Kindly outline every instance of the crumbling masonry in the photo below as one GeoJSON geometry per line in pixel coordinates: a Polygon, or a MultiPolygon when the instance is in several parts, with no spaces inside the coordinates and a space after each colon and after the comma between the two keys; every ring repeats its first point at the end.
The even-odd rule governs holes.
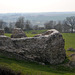
{"type": "Polygon", "coordinates": [[[44,33],[39,35],[40,36],[32,37],[27,37],[17,38],[13,38],[7,37],[3,35],[0,35],[0,52],[8,53],[7,56],[11,57],[13,54],[16,55],[16,58],[19,59],[27,60],[37,62],[52,64],[57,64],[62,63],[65,59],[66,55],[64,47],[64,40],[62,36],[57,30],[53,29],[52,30],[48,30],[48,31],[44,33]]]}

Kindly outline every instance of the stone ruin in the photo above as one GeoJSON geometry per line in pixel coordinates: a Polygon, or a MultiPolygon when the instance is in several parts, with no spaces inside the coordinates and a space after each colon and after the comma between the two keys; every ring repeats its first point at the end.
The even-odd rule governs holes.
{"type": "Polygon", "coordinates": [[[57,30],[53,29],[52,30],[48,30],[48,31],[42,34],[41,34],[37,37],[29,37],[17,38],[13,38],[7,37],[3,35],[4,36],[0,36],[0,52],[3,53],[1,52],[5,53],[6,56],[13,57],[13,54],[16,58],[17,59],[21,59],[31,61],[37,62],[40,63],[38,62],[51,64],[55,65],[53,64],[59,64],[63,62],[65,60],[66,54],[64,47],[64,43],[65,43],[63,38],[62,36],[57,30]]]}
{"type": "Polygon", "coordinates": [[[15,28],[12,32],[11,38],[18,38],[27,37],[25,33],[23,32],[21,28],[15,28]]]}
{"type": "Polygon", "coordinates": [[[4,30],[2,29],[0,29],[0,35],[4,35],[4,30]]]}

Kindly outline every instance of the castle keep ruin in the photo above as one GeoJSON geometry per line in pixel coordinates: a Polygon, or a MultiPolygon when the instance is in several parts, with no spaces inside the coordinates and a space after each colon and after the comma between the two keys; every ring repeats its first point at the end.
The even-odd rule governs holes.
{"type": "Polygon", "coordinates": [[[8,52],[8,55],[12,56],[12,54],[18,55],[17,56],[18,59],[21,58],[25,60],[27,60],[39,62],[53,64],[58,64],[63,62],[66,56],[65,50],[64,47],[64,40],[62,36],[57,30],[53,29],[52,30],[48,30],[48,31],[44,33],[39,35],[39,36],[34,37],[30,37],[16,38],[10,38],[3,35],[0,35],[0,52],[6,52],[4,53],[8,52]]]}

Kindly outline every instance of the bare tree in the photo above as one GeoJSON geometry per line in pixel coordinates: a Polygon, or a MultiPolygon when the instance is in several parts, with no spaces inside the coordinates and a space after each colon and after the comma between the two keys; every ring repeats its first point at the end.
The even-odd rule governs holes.
{"type": "Polygon", "coordinates": [[[32,29],[31,24],[31,23],[28,19],[25,23],[25,29],[27,30],[31,30],[32,29]]]}
{"type": "Polygon", "coordinates": [[[70,32],[71,27],[69,26],[65,20],[64,20],[62,24],[62,32],[70,32]]]}
{"type": "Polygon", "coordinates": [[[38,28],[38,25],[34,25],[33,28],[34,30],[38,30],[39,26],[38,28]]]}
{"type": "Polygon", "coordinates": [[[59,21],[54,28],[60,32],[62,32],[62,25],[61,21],[59,21]]]}
{"type": "Polygon", "coordinates": [[[5,24],[7,24],[2,20],[0,20],[0,29],[4,28],[5,24]]]}
{"type": "Polygon", "coordinates": [[[5,27],[5,29],[4,27],[5,33],[11,33],[11,29],[9,27],[5,27]]]}
{"type": "Polygon", "coordinates": [[[12,29],[16,28],[15,27],[15,22],[10,22],[9,24],[9,28],[12,29]]]}
{"type": "Polygon", "coordinates": [[[47,21],[44,25],[46,30],[47,29],[51,29],[54,28],[55,24],[55,21],[50,21],[48,23],[47,21]]]}
{"type": "Polygon", "coordinates": [[[24,21],[24,17],[19,17],[15,24],[16,27],[19,28],[23,29],[24,27],[25,22],[24,21]]]}
{"type": "Polygon", "coordinates": [[[75,23],[75,16],[70,16],[72,17],[67,17],[65,21],[67,25],[68,25],[72,28],[71,29],[72,34],[74,29],[75,23]]]}

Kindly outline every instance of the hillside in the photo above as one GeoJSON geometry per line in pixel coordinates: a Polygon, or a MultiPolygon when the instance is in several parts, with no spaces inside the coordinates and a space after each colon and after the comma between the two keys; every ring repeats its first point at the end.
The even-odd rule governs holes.
{"type": "Polygon", "coordinates": [[[66,17],[75,16],[75,12],[44,12],[40,13],[12,13],[0,14],[0,19],[2,19],[7,22],[15,22],[16,21],[18,17],[22,16],[25,17],[25,20],[30,20],[33,25],[41,25],[41,26],[46,22],[52,20],[57,21],[61,20],[62,22],[66,17]]]}

